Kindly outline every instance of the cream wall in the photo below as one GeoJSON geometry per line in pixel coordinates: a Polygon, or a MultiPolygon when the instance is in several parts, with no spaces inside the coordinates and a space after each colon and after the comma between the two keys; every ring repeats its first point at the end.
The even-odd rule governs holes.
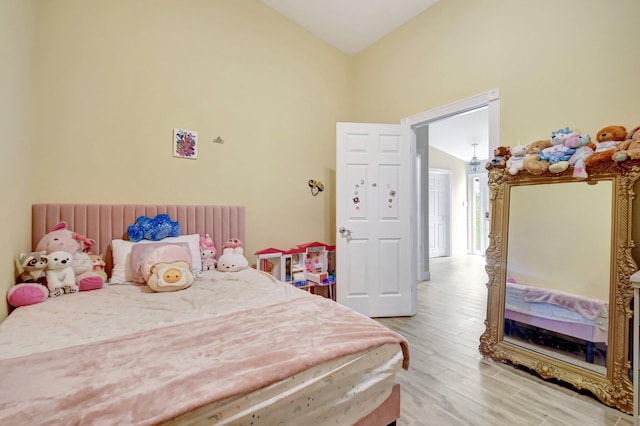
{"type": "Polygon", "coordinates": [[[501,90],[501,121],[502,145],[513,145],[520,139],[523,143],[550,136],[550,131],[567,126],[580,129],[594,136],[597,130],[609,124],[621,124],[631,127],[640,124],[640,85],[637,78],[640,60],[637,18],[640,14],[640,3],[636,0],[575,0],[532,2],[504,0],[442,0],[416,18],[355,57],[355,112],[357,121],[384,122],[397,122],[402,118],[497,88],[501,90]]]}
{"type": "Polygon", "coordinates": [[[247,207],[247,257],[253,262],[255,251],[271,246],[285,248],[311,241],[333,242],[333,185],[335,162],[335,122],[352,120],[352,59],[255,0],[68,0],[42,1],[38,1],[36,62],[34,68],[36,101],[34,142],[38,152],[33,164],[35,202],[240,204],[247,207]],[[198,160],[172,158],[171,143],[174,126],[199,131],[200,147],[198,160]],[[311,196],[307,182],[311,179],[322,180],[328,189],[316,197],[311,196]],[[218,135],[225,140],[224,144],[211,143],[218,135]]]}
{"type": "MultiPolygon", "coordinates": [[[[638,79],[640,56],[637,18],[640,14],[640,2],[636,0],[574,0],[535,2],[500,0],[442,0],[354,58],[354,104],[356,121],[389,123],[499,87],[501,99],[501,145],[512,145],[549,137],[552,130],[567,126],[589,133],[594,137],[598,129],[610,124],[621,124],[630,128],[640,125],[640,85],[638,79]]],[[[640,242],[640,223],[634,227],[634,240],[640,242]]],[[[635,257],[640,259],[640,249],[635,249],[635,257]]]]}
{"type": "MultiPolygon", "coordinates": [[[[4,295],[7,289],[13,285],[15,278],[14,260],[16,256],[16,247],[26,251],[30,242],[30,228],[31,184],[33,173],[30,160],[31,148],[30,132],[32,128],[30,79],[32,58],[33,2],[29,0],[1,0],[0,5],[0,54],[3,64],[0,69],[0,131],[2,135],[0,161],[0,221],[3,225],[3,237],[0,246],[0,294],[4,295]]],[[[7,315],[8,307],[6,303],[0,303],[0,320],[7,315]]]]}

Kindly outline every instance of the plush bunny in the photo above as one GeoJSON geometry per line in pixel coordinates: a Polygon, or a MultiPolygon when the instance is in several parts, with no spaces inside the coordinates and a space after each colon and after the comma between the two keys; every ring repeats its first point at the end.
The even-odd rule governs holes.
{"type": "Polygon", "coordinates": [[[223,245],[223,253],[218,260],[217,270],[231,272],[236,272],[248,268],[248,260],[245,258],[242,243],[239,239],[230,239],[223,245]]]}
{"type": "Polygon", "coordinates": [[[200,237],[200,251],[202,263],[202,270],[211,270],[216,268],[217,261],[215,257],[217,253],[215,245],[209,234],[200,237]]]}

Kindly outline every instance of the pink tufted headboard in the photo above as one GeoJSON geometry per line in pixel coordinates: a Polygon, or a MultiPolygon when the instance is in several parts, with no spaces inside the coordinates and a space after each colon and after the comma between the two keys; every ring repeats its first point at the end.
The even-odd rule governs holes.
{"type": "Polygon", "coordinates": [[[210,234],[220,254],[222,245],[229,238],[238,238],[245,243],[245,208],[240,206],[188,205],[145,205],[107,204],[33,204],[32,209],[32,249],[34,249],[41,238],[62,220],[66,221],[70,230],[96,240],[91,251],[104,255],[109,275],[112,263],[110,244],[112,239],[126,239],[127,227],[135,223],[138,217],[144,215],[154,218],[157,214],[164,213],[180,223],[182,234],[210,234]]]}

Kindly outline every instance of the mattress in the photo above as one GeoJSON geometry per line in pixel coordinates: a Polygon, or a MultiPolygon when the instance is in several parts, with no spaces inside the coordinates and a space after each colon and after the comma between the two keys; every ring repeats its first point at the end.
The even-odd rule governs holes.
{"type": "MultiPolygon", "coordinates": [[[[145,286],[129,285],[109,285],[100,290],[67,295],[48,300],[44,303],[16,309],[0,326],[0,362],[10,366],[19,365],[21,360],[48,358],[50,354],[82,353],[83,348],[110,348],[110,344],[138,335],[150,335],[160,330],[191,330],[224,318],[243,318],[246,312],[275,312],[275,307],[303,302],[302,298],[319,298],[274,279],[269,275],[250,268],[236,273],[207,271],[188,289],[176,292],[153,293],[145,286]]],[[[77,423],[93,423],[96,419],[105,424],[139,423],[196,424],[288,424],[281,419],[295,418],[295,424],[353,424],[380,405],[390,394],[398,371],[408,363],[408,354],[401,344],[388,342],[367,349],[314,364],[253,391],[235,395],[231,392],[224,398],[203,404],[196,404],[188,409],[168,407],[165,414],[136,412],[128,415],[139,417],[112,418],[99,413],[85,416],[78,414],[77,423]]],[[[0,386],[0,424],[13,424],[21,413],[9,389],[0,386]]],[[[306,333],[321,333],[323,324],[308,321],[300,327],[309,327],[306,333]]],[[[41,423],[47,423],[47,419],[35,417],[41,423]]],[[[98,353],[95,362],[102,362],[98,353]]],[[[4,380],[16,380],[13,375],[4,380]]]]}
{"type": "Polygon", "coordinates": [[[606,342],[608,334],[608,305],[603,305],[598,315],[590,318],[574,310],[551,303],[529,302],[526,296],[527,287],[519,284],[507,283],[505,301],[505,318],[536,326],[593,342],[606,342]]]}

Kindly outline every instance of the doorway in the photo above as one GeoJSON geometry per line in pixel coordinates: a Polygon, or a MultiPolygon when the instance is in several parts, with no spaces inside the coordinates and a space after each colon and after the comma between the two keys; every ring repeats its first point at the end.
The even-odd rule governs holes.
{"type": "MultiPolygon", "coordinates": [[[[431,226],[428,222],[428,215],[430,211],[428,190],[430,186],[427,178],[426,183],[424,178],[429,176],[428,167],[429,148],[432,144],[431,137],[427,129],[436,122],[482,108],[486,108],[488,115],[488,141],[483,150],[478,151],[478,156],[485,159],[490,158],[489,154],[500,145],[500,91],[496,89],[403,119],[402,124],[411,130],[412,143],[416,148],[417,161],[416,159],[417,176],[422,176],[417,185],[418,192],[415,215],[417,219],[419,234],[416,240],[416,251],[419,255],[417,260],[418,276],[423,280],[430,280],[429,263],[430,254],[429,250],[431,226]]],[[[481,197],[481,185],[486,185],[479,176],[477,181],[467,182],[471,175],[467,172],[467,168],[463,166],[463,181],[462,186],[469,188],[473,183],[477,183],[477,190],[475,195],[472,191],[464,189],[466,220],[463,216],[464,227],[472,232],[465,232],[464,253],[469,254],[486,250],[486,238],[481,235],[488,231],[484,226],[488,210],[483,210],[482,203],[478,208],[472,200],[471,196],[481,197]],[[477,249],[475,240],[471,237],[476,231],[480,233],[477,249]],[[474,231],[470,217],[478,221],[474,231]]],[[[452,172],[451,180],[455,179],[460,173],[452,172]]],[[[457,223],[455,216],[451,221],[451,227],[457,223]]],[[[460,254],[459,250],[449,250],[453,254],[460,254]]],[[[452,205],[454,209],[461,206],[452,205]]]]}
{"type": "Polygon", "coordinates": [[[469,206],[468,245],[470,254],[484,256],[488,245],[489,221],[488,177],[485,172],[481,174],[470,174],[468,178],[469,206]]]}

